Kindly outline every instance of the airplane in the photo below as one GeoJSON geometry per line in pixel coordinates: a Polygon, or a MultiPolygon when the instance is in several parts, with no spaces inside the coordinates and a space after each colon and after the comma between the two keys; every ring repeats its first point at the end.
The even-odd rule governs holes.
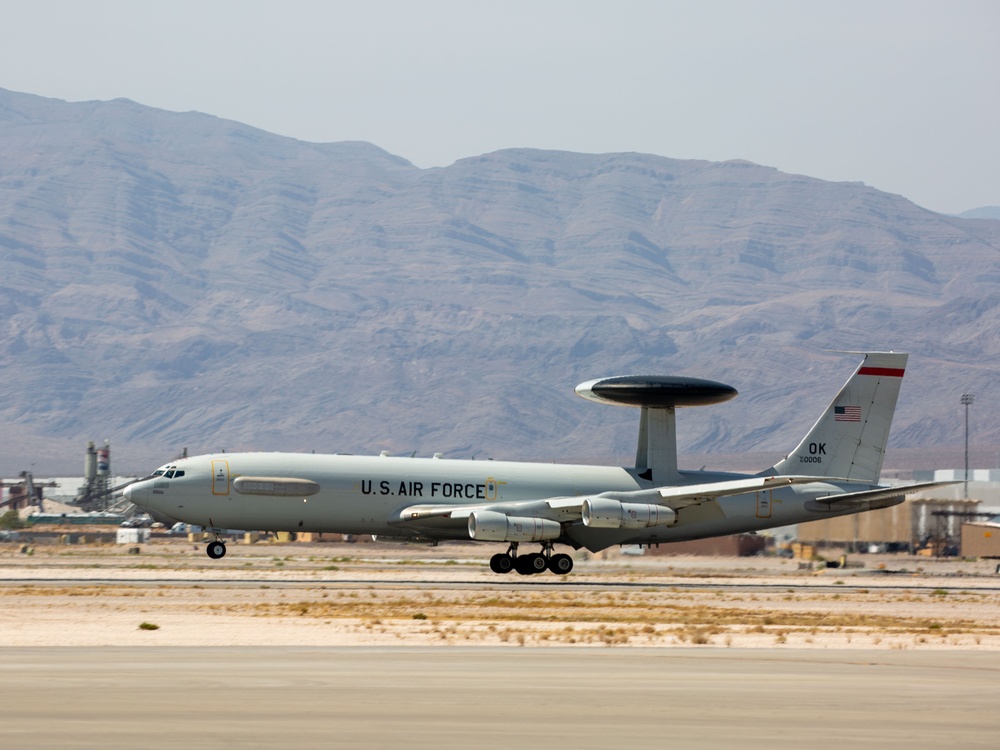
{"type": "Polygon", "coordinates": [[[205,549],[212,560],[227,554],[222,529],[372,534],[378,541],[437,542],[468,539],[509,545],[489,559],[493,573],[569,573],[574,566],[571,555],[554,551],[557,544],[595,552],[616,545],[649,545],[754,531],[892,506],[903,502],[905,495],[950,483],[928,482],[899,486],[878,485],[884,453],[908,355],[896,352],[853,353],[865,357],[796,448],[778,463],[756,474],[682,470],[677,466],[676,409],[724,402],[738,395],[735,388],[715,381],[675,376],[619,376],[588,381],[576,387],[576,394],[592,401],[641,409],[634,467],[379,456],[329,455],[272,452],[224,453],[179,458],[125,488],[124,496],[144,510],[203,527],[215,536],[205,549]],[[541,551],[519,554],[519,544],[538,543],[541,551]]]}

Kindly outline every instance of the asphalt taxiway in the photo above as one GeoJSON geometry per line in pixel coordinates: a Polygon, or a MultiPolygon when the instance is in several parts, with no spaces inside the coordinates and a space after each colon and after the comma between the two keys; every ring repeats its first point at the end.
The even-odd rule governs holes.
{"type": "Polygon", "coordinates": [[[0,693],[3,697],[0,746],[7,748],[404,748],[728,748],[836,747],[995,748],[1000,724],[1000,653],[976,651],[912,651],[654,648],[611,649],[601,648],[187,648],[0,648],[0,693]]]}

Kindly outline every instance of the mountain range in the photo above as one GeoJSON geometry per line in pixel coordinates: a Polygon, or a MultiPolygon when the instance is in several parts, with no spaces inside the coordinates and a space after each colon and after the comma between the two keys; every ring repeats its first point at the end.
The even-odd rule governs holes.
{"type": "Polygon", "coordinates": [[[0,476],[37,464],[55,474],[81,464],[85,441],[111,439],[117,471],[145,471],[187,448],[191,453],[245,449],[408,454],[533,460],[629,462],[639,421],[636,410],[594,405],[572,393],[578,382],[613,374],[650,373],[704,377],[734,385],[742,395],[727,404],[681,411],[678,446],[683,454],[781,453],[793,448],[861,358],[836,352],[891,349],[911,352],[890,446],[895,449],[955,450],[964,440],[961,393],[976,393],[972,419],[976,447],[1000,445],[1000,428],[990,402],[1000,366],[1000,220],[941,215],[862,184],[828,182],[742,161],[708,162],[632,153],[596,154],[514,149],[463,159],[445,168],[421,169],[366,142],[307,143],[200,113],[170,113],[125,100],[72,103],[0,90],[0,431],[5,437],[0,476]]]}

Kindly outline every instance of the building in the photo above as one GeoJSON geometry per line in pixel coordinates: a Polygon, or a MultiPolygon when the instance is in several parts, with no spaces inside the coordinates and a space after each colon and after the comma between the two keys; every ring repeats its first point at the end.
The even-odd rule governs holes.
{"type": "Polygon", "coordinates": [[[845,516],[824,519],[798,525],[798,538],[800,542],[814,545],[818,547],[829,546],[847,547],[855,551],[916,551],[922,548],[934,547],[934,554],[944,554],[954,547],[956,553],[960,542],[962,521],[979,515],[980,500],[928,498],[917,497],[892,507],[845,516]]]}
{"type": "Polygon", "coordinates": [[[961,550],[963,556],[985,558],[1000,558],[1000,523],[986,522],[973,522],[963,524],[961,530],[961,550]]]}

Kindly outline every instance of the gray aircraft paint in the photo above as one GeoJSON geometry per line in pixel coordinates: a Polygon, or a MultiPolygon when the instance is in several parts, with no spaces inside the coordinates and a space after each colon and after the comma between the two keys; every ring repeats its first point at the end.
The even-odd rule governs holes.
{"type": "Polygon", "coordinates": [[[864,360],[795,451],[777,465],[757,475],[681,470],[664,486],[642,478],[642,469],[602,466],[388,457],[271,453],[217,454],[180,459],[161,468],[158,475],[127,487],[125,495],[141,507],[205,528],[347,533],[435,540],[469,540],[469,516],[479,511],[560,522],[562,535],[550,541],[597,551],[618,544],[652,544],[758,530],[884,507],[902,502],[906,493],[937,485],[930,483],[898,488],[879,487],[876,483],[907,357],[898,353],[875,353],[864,360]],[[620,501],[667,505],[677,511],[674,524],[640,529],[586,527],[581,519],[582,501],[595,495],[620,501]]]}

